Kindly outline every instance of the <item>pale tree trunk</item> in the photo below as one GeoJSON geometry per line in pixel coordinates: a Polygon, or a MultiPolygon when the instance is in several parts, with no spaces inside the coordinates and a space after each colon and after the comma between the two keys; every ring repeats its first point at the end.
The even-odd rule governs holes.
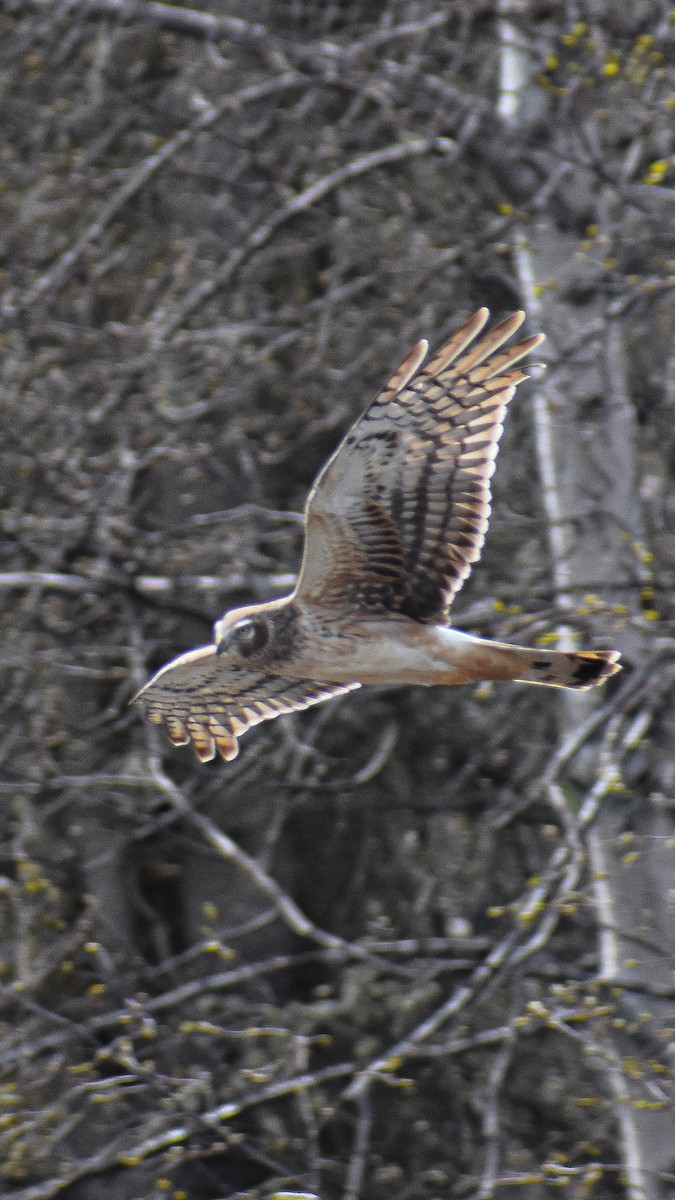
{"type": "MultiPolygon", "coordinates": [[[[600,291],[584,295],[581,307],[570,299],[579,272],[599,265],[602,238],[584,243],[585,262],[579,260],[579,238],[557,227],[547,206],[546,214],[522,227],[513,237],[514,260],[532,332],[542,330],[548,339],[542,354],[548,369],[533,395],[533,421],[556,603],[560,610],[559,641],[564,648],[583,648],[566,618],[585,604],[607,606],[607,647],[620,648],[627,663],[637,669],[638,685],[649,653],[640,606],[640,592],[650,586],[649,561],[637,491],[637,426],[628,385],[620,314],[600,291]]],[[[633,856],[622,833],[623,809],[612,794],[621,786],[612,780],[611,752],[602,756],[599,737],[594,751],[588,744],[570,777],[575,790],[605,792],[596,820],[582,834],[589,871],[589,897],[597,927],[598,981],[612,989],[622,989],[625,1008],[654,1031],[668,1025],[668,1013],[657,995],[670,987],[675,944],[670,902],[675,884],[672,857],[665,850],[661,809],[645,795],[640,854],[633,856]]],[[[621,1042],[607,1027],[603,1049],[608,1095],[613,1099],[627,1193],[631,1200],[654,1200],[659,1193],[653,1175],[670,1164],[675,1137],[675,1118],[664,1106],[641,1107],[622,1057],[621,1042]]],[[[530,62],[520,48],[517,31],[505,15],[502,21],[501,117],[516,129],[527,111],[530,62]]],[[[560,693],[559,736],[564,745],[604,702],[602,694],[560,693]]],[[[639,739],[649,722],[648,702],[621,737],[639,739]]]]}

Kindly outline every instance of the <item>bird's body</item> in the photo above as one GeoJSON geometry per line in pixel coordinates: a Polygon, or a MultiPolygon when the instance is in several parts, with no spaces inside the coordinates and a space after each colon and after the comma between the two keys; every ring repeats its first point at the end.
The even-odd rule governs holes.
{"type": "Polygon", "coordinates": [[[297,585],[290,597],[230,611],[215,624],[215,644],[186,653],[159,671],[139,694],[151,721],[164,725],[175,745],[192,741],[201,760],[236,757],[238,737],[251,725],[369,684],[455,685],[480,680],[512,680],[584,690],[619,670],[615,651],[570,652],[529,649],[481,639],[452,629],[447,619],[451,602],[479,555],[490,515],[489,486],[506,406],[524,375],[515,365],[543,340],[539,334],[500,352],[502,345],[521,324],[525,314],[516,313],[477,341],[489,314],[481,308],[424,368],[427,343],[418,344],[327,462],[313,486],[306,505],[304,557],[297,585]]]}
{"type": "MultiPolygon", "coordinates": [[[[341,619],[326,619],[294,594],[269,604],[234,610],[216,625],[216,643],[224,643],[229,629],[246,619],[264,621],[267,635],[264,648],[247,656],[246,664],[255,667],[256,661],[281,675],[291,661],[295,675],[332,683],[349,683],[357,679],[360,684],[456,685],[477,680],[509,680],[561,685],[561,678],[574,687],[573,665],[582,668],[585,660],[579,652],[537,651],[470,635],[446,625],[418,622],[404,615],[376,616],[347,614],[341,619]]],[[[589,683],[580,672],[577,687],[589,683]]],[[[591,663],[597,663],[597,652],[590,652],[591,663]]]]}

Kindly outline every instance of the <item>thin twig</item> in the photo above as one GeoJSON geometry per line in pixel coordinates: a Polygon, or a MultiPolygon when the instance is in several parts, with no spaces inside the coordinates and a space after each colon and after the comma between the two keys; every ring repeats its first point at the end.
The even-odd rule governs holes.
{"type": "Polygon", "coordinates": [[[99,240],[105,230],[128,201],[138,194],[151,178],[200,132],[214,124],[224,113],[235,110],[240,106],[293,86],[297,86],[299,76],[292,72],[264,83],[245,88],[233,95],[225,97],[217,106],[208,105],[189,127],[182,130],[132,172],[126,181],[105,204],[97,217],[48,271],[43,274],[23,295],[12,299],[6,298],[3,304],[4,316],[14,317],[28,308],[47,293],[57,293],[70,278],[83,254],[91,244],[99,240]]]}
{"type": "Polygon", "coordinates": [[[164,341],[200,306],[224,286],[230,285],[235,274],[252,253],[262,247],[282,225],[310,208],[319,201],[345,184],[372,170],[434,151],[450,156],[457,152],[457,144],[450,138],[433,137],[401,142],[363,155],[313,183],[257,225],[211,277],[202,281],[169,313],[159,310],[149,323],[152,341],[156,345],[164,341]]]}
{"type": "Polygon", "coordinates": [[[78,1181],[124,1166],[134,1167],[162,1152],[184,1144],[198,1128],[211,1124],[221,1124],[258,1105],[294,1095],[328,1081],[341,1079],[353,1072],[353,1063],[337,1064],[262,1087],[258,1092],[245,1095],[239,1100],[219,1105],[199,1115],[199,1126],[185,1124],[168,1127],[160,1133],[124,1148],[106,1146],[104,1150],[81,1161],[71,1168],[66,1168],[61,1175],[29,1187],[12,1191],[13,1200],[49,1200],[78,1181]]]}
{"type": "Polygon", "coordinates": [[[363,1188],[369,1144],[372,1127],[372,1109],[368,1092],[364,1090],[356,1099],[356,1106],[357,1112],[353,1148],[347,1168],[343,1200],[356,1200],[365,1193],[363,1188]]]}
{"type": "Polygon", "coordinates": [[[265,871],[256,859],[249,855],[202,813],[192,808],[177,786],[164,771],[158,756],[149,754],[150,773],[155,785],[171,806],[194,827],[200,830],[206,841],[215,848],[221,857],[236,864],[274,904],[281,918],[298,936],[311,939],[325,949],[338,952],[346,958],[373,962],[390,971],[391,965],[380,960],[366,948],[356,943],[351,943],[322,929],[309,919],[271,875],[265,871]]]}

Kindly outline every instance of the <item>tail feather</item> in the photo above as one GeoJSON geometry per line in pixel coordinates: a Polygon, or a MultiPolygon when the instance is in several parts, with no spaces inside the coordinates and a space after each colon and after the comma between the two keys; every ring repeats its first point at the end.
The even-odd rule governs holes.
{"type": "Polygon", "coordinates": [[[541,651],[532,650],[523,653],[523,672],[516,677],[516,681],[579,690],[587,690],[591,687],[598,685],[621,669],[619,662],[620,654],[615,651],[589,651],[585,652],[541,651]]]}
{"type": "MultiPolygon", "coordinates": [[[[481,680],[507,680],[580,690],[585,690],[602,682],[621,669],[619,664],[620,654],[615,651],[570,651],[535,649],[479,638],[448,627],[434,626],[433,632],[440,676],[432,681],[446,685],[463,684],[481,680]]],[[[430,683],[429,675],[416,681],[407,670],[402,681],[430,683]]],[[[362,680],[362,682],[377,682],[381,679],[362,680]]]]}

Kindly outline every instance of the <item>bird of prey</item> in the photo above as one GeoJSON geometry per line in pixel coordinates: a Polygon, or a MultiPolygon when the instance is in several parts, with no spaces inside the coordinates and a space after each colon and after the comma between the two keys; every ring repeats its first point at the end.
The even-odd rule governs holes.
{"type": "Polygon", "coordinates": [[[451,602],[480,554],[490,514],[490,485],[506,407],[525,374],[517,365],[544,340],[539,334],[503,348],[525,319],[517,311],[481,337],[490,313],[481,307],[425,365],[428,343],[420,340],[319,472],[305,508],[304,552],[298,583],[290,596],[229,611],[214,626],[214,643],[183,654],[158,671],[137,696],[151,722],[164,726],[175,746],[192,743],[200,760],[236,758],[239,737],[257,723],[316,704],[368,684],[454,685],[486,680],[510,680],[582,690],[600,683],[619,669],[615,651],[572,652],[526,648],[483,639],[452,629],[448,619],[451,602]]]}

